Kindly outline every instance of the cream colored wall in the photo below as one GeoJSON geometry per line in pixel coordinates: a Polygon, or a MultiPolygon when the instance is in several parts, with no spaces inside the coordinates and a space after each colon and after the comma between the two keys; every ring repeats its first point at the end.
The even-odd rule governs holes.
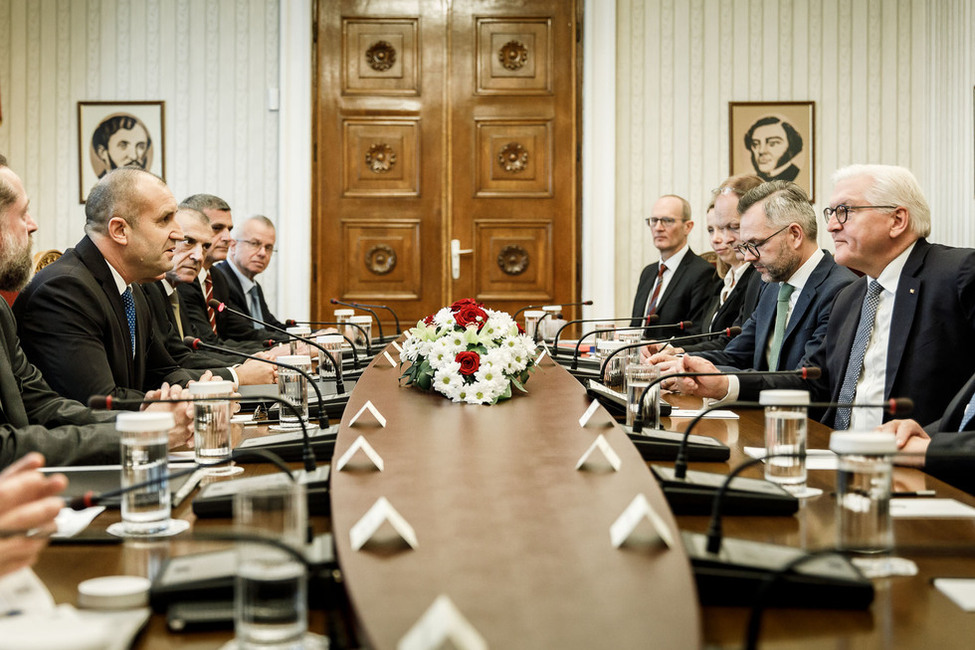
{"type": "MultiPolygon", "coordinates": [[[[913,169],[931,202],[935,224],[932,240],[958,245],[975,246],[975,188],[973,184],[973,87],[975,83],[975,33],[971,0],[617,0],[617,20],[615,313],[628,313],[641,268],[658,257],[642,220],[659,194],[677,193],[691,201],[696,223],[691,242],[695,251],[708,250],[702,218],[711,191],[729,172],[728,105],[730,101],[815,101],[815,203],[818,211],[828,203],[831,172],[854,161],[899,164],[913,169]]],[[[824,228],[819,239],[829,248],[824,228]]]]}
{"type": "MultiPolygon", "coordinates": [[[[198,191],[216,194],[230,202],[237,220],[259,212],[279,222],[279,112],[269,108],[269,93],[276,94],[279,84],[279,0],[0,0],[0,93],[4,118],[0,130],[0,150],[24,179],[40,229],[35,235],[35,249],[71,247],[82,235],[85,207],[79,203],[77,102],[83,100],[165,100],[165,177],[178,200],[198,191]]],[[[261,282],[267,286],[276,285],[276,264],[261,282]]]]}

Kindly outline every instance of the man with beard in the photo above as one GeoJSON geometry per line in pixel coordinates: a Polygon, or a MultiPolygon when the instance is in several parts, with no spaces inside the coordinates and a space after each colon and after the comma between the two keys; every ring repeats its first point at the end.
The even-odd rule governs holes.
{"type": "Polygon", "coordinates": [[[800,170],[793,161],[796,156],[802,151],[803,143],[802,137],[791,124],[773,116],[768,116],[758,120],[747,132],[744,139],[745,146],[751,153],[751,161],[756,172],[764,181],[795,181],[800,170]]]}
{"type": "Polygon", "coordinates": [[[97,157],[102,161],[104,168],[98,176],[100,178],[112,170],[123,167],[134,167],[146,169],[147,155],[151,145],[151,140],[143,124],[134,116],[122,114],[111,116],[98,125],[92,137],[92,147],[97,157]]]}
{"type": "MultiPolygon", "coordinates": [[[[816,216],[804,191],[793,183],[776,181],[763,184],[747,192],[738,203],[741,215],[739,252],[770,285],[763,293],[753,314],[745,323],[739,336],[731,340],[723,350],[707,351],[677,359],[657,354],[650,360],[664,363],[663,372],[714,372],[716,365],[727,369],[782,370],[809,366],[808,359],[820,346],[825,336],[834,299],[838,292],[857,278],[852,272],[836,264],[830,254],[818,248],[816,216]]],[[[765,385],[759,377],[721,376],[675,380],[673,387],[684,393],[719,399],[754,399],[765,385]]]]}
{"type": "MultiPolygon", "coordinates": [[[[0,437],[0,468],[32,452],[41,452],[51,465],[119,463],[118,437],[114,425],[115,413],[92,410],[75,401],[63,398],[50,388],[38,369],[29,362],[20,347],[13,313],[5,301],[0,300],[0,437]]],[[[31,266],[31,235],[38,227],[29,214],[29,200],[20,178],[8,167],[5,157],[0,154],[0,270],[0,289],[14,291],[21,290],[29,277],[31,266]]],[[[177,433],[170,437],[173,445],[182,444],[193,418],[185,406],[154,404],[151,410],[171,410],[177,417],[182,437],[177,433]]],[[[146,396],[153,398],[173,398],[185,395],[178,387],[164,386],[146,396]]],[[[35,454],[30,466],[40,466],[35,454]]]]}

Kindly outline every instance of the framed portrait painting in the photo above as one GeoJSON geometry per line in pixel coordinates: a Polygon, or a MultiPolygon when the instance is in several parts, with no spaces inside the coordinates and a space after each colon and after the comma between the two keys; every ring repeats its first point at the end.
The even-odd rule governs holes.
{"type": "Polygon", "coordinates": [[[80,202],[84,203],[92,186],[110,170],[120,167],[137,167],[151,172],[165,179],[164,145],[164,101],[113,102],[91,101],[78,103],[79,147],[79,190],[80,202]]]}
{"type": "Polygon", "coordinates": [[[814,201],[814,102],[730,102],[730,174],[754,173],[766,180],[783,180],[795,182],[805,190],[810,200],[814,201]]]}

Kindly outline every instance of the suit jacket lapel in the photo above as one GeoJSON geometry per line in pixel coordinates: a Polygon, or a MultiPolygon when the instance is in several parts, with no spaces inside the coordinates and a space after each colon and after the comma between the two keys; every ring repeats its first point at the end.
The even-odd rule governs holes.
{"type": "Polygon", "coordinates": [[[918,277],[929,247],[925,240],[919,239],[907,260],[899,278],[892,314],[888,342],[884,397],[889,397],[903,357],[916,312],[922,283],[918,277]]]}
{"type": "MultiPolygon", "coordinates": [[[[126,368],[127,374],[125,383],[118,384],[142,390],[133,379],[136,375],[133,356],[129,348],[130,334],[124,306],[114,278],[106,260],[91,240],[87,236],[79,242],[76,248],[82,261],[99,284],[113,310],[115,318],[112,323],[111,344],[115,349],[115,357],[126,359],[126,368]]],[[[138,331],[136,334],[138,355],[138,331]]]]}
{"type": "MultiPolygon", "coordinates": [[[[673,271],[673,275],[670,280],[666,289],[658,298],[656,312],[660,310],[670,296],[680,293],[679,289],[682,287],[687,266],[685,263],[690,255],[695,255],[689,247],[680,263],[673,271]]],[[[659,271],[659,265],[656,270],[659,271]]]]}
{"type": "Polygon", "coordinates": [[[798,326],[804,319],[818,292],[818,288],[826,279],[832,266],[832,257],[829,253],[825,253],[824,257],[812,272],[800,293],[789,319],[783,339],[783,347],[790,338],[798,326]]]}

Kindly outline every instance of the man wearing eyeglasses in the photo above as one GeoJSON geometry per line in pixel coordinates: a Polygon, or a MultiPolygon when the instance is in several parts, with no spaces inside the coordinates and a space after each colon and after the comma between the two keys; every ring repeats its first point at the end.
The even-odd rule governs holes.
{"type": "MultiPolygon", "coordinates": [[[[270,262],[276,240],[275,225],[264,215],[256,215],[244,221],[230,243],[227,259],[214,265],[213,270],[222,274],[227,283],[228,294],[222,299],[232,308],[250,315],[255,318],[280,328],[286,328],[270,311],[264,296],[262,287],[256,281],[256,276],[265,270],[270,262]]],[[[270,334],[268,330],[258,323],[251,323],[254,330],[270,334]]]]}
{"type": "MultiPolygon", "coordinates": [[[[855,165],[838,170],[833,176],[834,190],[824,216],[835,245],[837,262],[866,275],[837,296],[824,347],[812,361],[825,370],[819,382],[822,397],[841,402],[877,402],[894,397],[910,397],[914,402],[913,419],[926,424],[941,418],[953,395],[966,384],[975,365],[975,251],[929,243],[926,238],[931,230],[930,210],[915,176],[905,168],[886,165],[855,165]]],[[[828,411],[823,422],[837,429],[873,429],[885,419],[880,409],[857,409],[828,411]]]]}
{"type": "MultiPolygon", "coordinates": [[[[774,181],[762,184],[746,193],[739,202],[740,222],[738,253],[758,272],[766,285],[752,315],[745,323],[739,336],[731,340],[723,350],[706,351],[674,360],[658,355],[650,359],[655,363],[664,362],[663,372],[713,372],[717,367],[744,370],[789,370],[809,365],[808,360],[821,345],[826,333],[834,299],[840,291],[855,280],[854,274],[837,264],[829,253],[819,249],[816,238],[818,230],[815,213],[803,189],[791,182],[774,181]]],[[[673,386],[685,393],[724,400],[751,399],[763,388],[769,387],[767,381],[756,377],[721,376],[682,379],[673,386]]]]}
{"type": "MultiPolygon", "coordinates": [[[[686,200],[676,195],[665,195],[658,199],[646,221],[651,230],[654,245],[660,253],[660,261],[646,266],[642,271],[633,305],[631,326],[636,327],[646,322],[655,314],[659,323],[666,324],[688,320],[694,323],[684,334],[703,331],[703,314],[720,281],[713,267],[690,249],[686,239],[693,227],[690,206],[686,200]]],[[[672,332],[654,330],[655,336],[679,333],[676,329],[672,332]]]]}

